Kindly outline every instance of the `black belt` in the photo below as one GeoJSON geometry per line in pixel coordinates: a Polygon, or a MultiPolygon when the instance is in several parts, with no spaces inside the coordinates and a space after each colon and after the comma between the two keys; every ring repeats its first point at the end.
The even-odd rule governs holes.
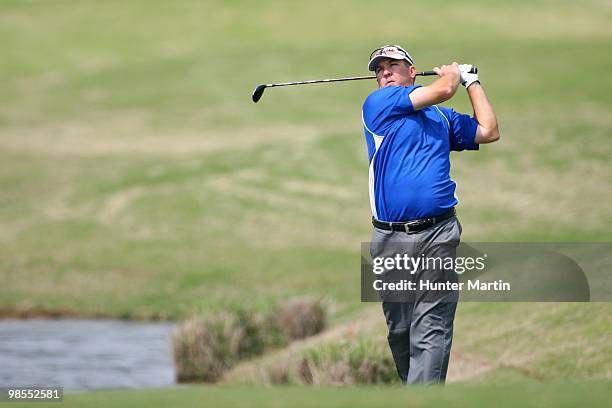
{"type": "Polygon", "coordinates": [[[372,217],[372,224],[377,228],[390,231],[406,232],[408,234],[421,232],[435,225],[440,222],[455,216],[456,213],[454,207],[438,216],[402,222],[386,222],[377,220],[372,217]]]}

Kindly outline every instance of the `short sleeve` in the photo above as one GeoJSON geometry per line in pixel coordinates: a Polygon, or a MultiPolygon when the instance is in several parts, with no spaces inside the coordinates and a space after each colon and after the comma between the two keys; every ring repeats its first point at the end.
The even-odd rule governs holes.
{"type": "Polygon", "coordinates": [[[419,86],[388,86],[380,89],[370,94],[366,99],[363,106],[363,113],[364,125],[372,132],[376,134],[384,134],[386,129],[396,120],[404,116],[415,112],[412,102],[409,97],[410,93],[419,86]]]}
{"type": "Polygon", "coordinates": [[[468,115],[458,113],[452,109],[440,107],[449,123],[450,129],[449,133],[450,141],[450,147],[452,151],[473,150],[479,150],[479,146],[475,141],[475,139],[478,123],[474,118],[468,115]]]}

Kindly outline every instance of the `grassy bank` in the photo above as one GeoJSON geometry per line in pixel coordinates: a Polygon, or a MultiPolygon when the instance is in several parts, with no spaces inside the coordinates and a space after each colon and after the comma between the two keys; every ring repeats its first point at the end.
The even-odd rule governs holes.
{"type": "MultiPolygon", "coordinates": [[[[453,345],[447,380],[451,383],[499,383],[529,381],[561,381],[610,380],[612,376],[612,317],[609,312],[609,305],[605,303],[582,304],[578,303],[461,303],[458,307],[453,345]]],[[[300,372],[300,367],[304,358],[312,354],[325,356],[329,347],[350,351],[365,338],[371,341],[370,350],[374,355],[378,345],[386,347],[386,325],[379,305],[375,305],[346,323],[337,325],[316,338],[296,343],[285,349],[269,353],[253,360],[244,362],[226,373],[224,383],[231,385],[268,385],[277,383],[278,373],[288,372],[291,383],[300,372]]],[[[350,363],[350,356],[334,359],[341,364],[350,363]]]]}

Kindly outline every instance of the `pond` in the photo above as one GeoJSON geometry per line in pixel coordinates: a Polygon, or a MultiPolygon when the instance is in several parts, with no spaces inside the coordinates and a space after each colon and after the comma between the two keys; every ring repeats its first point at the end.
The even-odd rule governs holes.
{"type": "Polygon", "coordinates": [[[173,327],[173,323],[150,323],[107,320],[0,320],[0,386],[63,386],[65,391],[113,388],[138,388],[167,387],[175,384],[175,376],[170,347],[170,335],[173,327]]]}

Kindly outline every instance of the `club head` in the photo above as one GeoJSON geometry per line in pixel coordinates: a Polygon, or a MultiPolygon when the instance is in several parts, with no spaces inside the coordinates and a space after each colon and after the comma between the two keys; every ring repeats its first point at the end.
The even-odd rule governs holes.
{"type": "Polygon", "coordinates": [[[253,102],[256,103],[259,101],[266,87],[266,85],[262,84],[263,85],[258,85],[253,92],[252,97],[253,102]]]}

